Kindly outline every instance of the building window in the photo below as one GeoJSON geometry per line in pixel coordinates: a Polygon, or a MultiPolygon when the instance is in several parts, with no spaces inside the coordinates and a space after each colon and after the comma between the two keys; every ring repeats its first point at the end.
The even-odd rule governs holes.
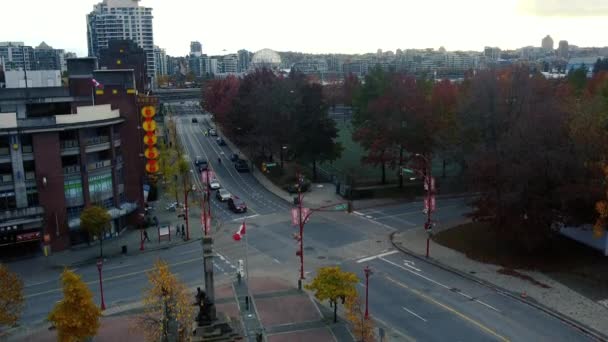
{"type": "Polygon", "coordinates": [[[12,191],[8,191],[4,192],[0,192],[0,210],[4,211],[8,210],[12,210],[16,209],[16,202],[15,193],[12,191]]]}
{"type": "Polygon", "coordinates": [[[70,207],[67,208],[67,213],[68,219],[72,219],[79,218],[81,213],[85,206],[81,205],[80,206],[70,207]]]}
{"type": "Polygon", "coordinates": [[[39,205],[38,194],[37,190],[34,186],[34,188],[28,188],[27,190],[27,194],[28,206],[37,206],[39,205]]]}
{"type": "Polygon", "coordinates": [[[66,201],[66,206],[76,206],[84,204],[82,183],[81,179],[75,179],[73,180],[66,180],[64,183],[64,193],[66,201]]]}

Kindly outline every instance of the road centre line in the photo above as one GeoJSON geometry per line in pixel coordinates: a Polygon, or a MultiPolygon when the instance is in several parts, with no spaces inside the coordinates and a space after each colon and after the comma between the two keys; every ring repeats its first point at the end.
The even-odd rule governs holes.
{"type": "Polygon", "coordinates": [[[246,216],[244,217],[240,217],[232,220],[232,222],[234,222],[242,220],[244,221],[245,219],[254,218],[260,216],[259,214],[255,214],[253,215],[246,216]]]}
{"type": "Polygon", "coordinates": [[[386,279],[401,287],[434,304],[441,307],[446,310],[456,315],[462,319],[476,326],[487,333],[494,336],[502,341],[510,341],[507,338],[499,334],[490,328],[475,320],[462,313],[451,307],[440,302],[429,296],[398,281],[394,279],[389,276],[386,276],[386,279]]]}
{"type": "Polygon", "coordinates": [[[403,309],[409,313],[425,322],[426,322],[428,321],[414,312],[410,310],[405,307],[402,306],[402,310],[403,309]]]}
{"type": "Polygon", "coordinates": [[[380,254],[364,258],[358,260],[357,263],[361,263],[373,260],[377,258],[381,258],[385,256],[391,255],[400,252],[397,250],[394,250],[386,252],[380,254]]]}
{"type": "MultiPolygon", "coordinates": [[[[154,268],[150,268],[142,270],[119,275],[104,278],[104,283],[108,281],[125,278],[144,273],[151,271],[154,268]]],[[[31,294],[24,296],[24,298],[30,298],[38,296],[55,292],[60,292],[63,288],[57,288],[49,290],[31,294]]],[[[195,258],[175,263],[167,265],[170,266],[176,266],[194,262],[197,261],[201,261],[203,257],[195,258]]],[[[97,284],[99,280],[93,280],[84,283],[88,285],[97,284]]]]}

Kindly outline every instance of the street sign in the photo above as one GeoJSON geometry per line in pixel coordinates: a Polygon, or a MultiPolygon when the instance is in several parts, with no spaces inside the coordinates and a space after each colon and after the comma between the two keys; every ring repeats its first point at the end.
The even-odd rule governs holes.
{"type": "Polygon", "coordinates": [[[265,163],[266,167],[270,168],[271,167],[276,167],[277,165],[277,163],[273,163],[275,162],[271,163],[265,163]]]}
{"type": "MultiPolygon", "coordinates": [[[[298,217],[299,208],[291,208],[292,225],[299,225],[300,221],[298,217]]],[[[302,208],[302,219],[305,221],[302,223],[307,223],[310,216],[309,214],[311,209],[307,208],[302,208]]]]}
{"type": "Polygon", "coordinates": [[[402,174],[406,173],[409,174],[413,174],[415,173],[414,170],[407,168],[402,168],[402,174]]]}
{"type": "Polygon", "coordinates": [[[337,211],[342,211],[347,210],[347,206],[348,207],[346,203],[341,203],[343,204],[339,204],[335,206],[334,206],[332,210],[337,211]]]}

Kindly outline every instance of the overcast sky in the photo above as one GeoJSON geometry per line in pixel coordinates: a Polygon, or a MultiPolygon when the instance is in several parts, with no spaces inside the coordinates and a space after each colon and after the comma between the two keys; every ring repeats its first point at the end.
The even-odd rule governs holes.
{"type": "MultiPolygon", "coordinates": [[[[283,51],[360,53],[410,48],[438,48],[442,46],[449,50],[482,50],[484,46],[498,46],[503,49],[516,48],[529,45],[540,46],[541,39],[548,34],[552,35],[556,47],[559,40],[568,40],[570,44],[581,46],[608,46],[608,0],[348,0],[232,0],[228,1],[196,0],[141,0],[140,5],[153,8],[155,44],[167,50],[170,55],[187,55],[190,41],[197,40],[203,44],[203,52],[209,54],[233,52],[243,48],[253,51],[266,48],[283,51]]],[[[80,57],[87,54],[85,15],[101,0],[36,0],[32,1],[7,1],[2,6],[3,17],[0,21],[0,41],[21,41],[34,46],[43,41],[54,47],[76,52],[80,57]]]]}

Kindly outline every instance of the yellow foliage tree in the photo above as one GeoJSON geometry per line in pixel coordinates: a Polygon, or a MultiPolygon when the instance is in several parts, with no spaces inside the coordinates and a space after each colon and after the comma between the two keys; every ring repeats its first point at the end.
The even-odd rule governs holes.
{"type": "Polygon", "coordinates": [[[94,304],[92,292],[82,280],[82,278],[66,268],[62,273],[61,277],[63,285],[63,290],[64,298],[55,305],[48,318],[58,330],[58,341],[63,342],[72,342],[81,341],[85,339],[96,335],[100,324],[99,319],[101,315],[101,310],[94,304]]]}
{"type": "MultiPolygon", "coordinates": [[[[593,227],[593,232],[595,237],[598,238],[602,237],[605,232],[606,227],[608,223],[608,200],[601,200],[596,203],[595,207],[597,214],[598,212],[598,217],[593,227]]],[[[608,184],[608,164],[603,167],[604,179],[608,184]]],[[[606,198],[608,198],[608,188],[606,194],[606,198]]]]}
{"type": "Polygon", "coordinates": [[[23,306],[24,297],[23,296],[23,283],[17,274],[13,273],[4,265],[0,263],[0,325],[10,326],[16,324],[20,316],[23,306]]]}
{"type": "Polygon", "coordinates": [[[374,342],[375,340],[373,320],[369,317],[366,320],[364,310],[362,307],[360,299],[358,295],[352,295],[346,298],[346,316],[348,320],[353,326],[353,332],[356,338],[360,338],[360,342],[374,342]]]}
{"type": "Polygon", "coordinates": [[[180,341],[187,340],[189,328],[193,321],[194,305],[194,297],[191,298],[186,287],[169,269],[167,263],[159,259],[155,262],[155,266],[148,274],[149,282],[151,286],[146,292],[144,299],[145,313],[137,319],[137,324],[143,331],[147,339],[151,341],[168,341],[169,334],[177,332],[177,336],[180,341]],[[170,326],[173,322],[177,322],[177,328],[172,333],[170,326]]]}
{"type": "Polygon", "coordinates": [[[343,305],[345,303],[345,299],[356,294],[355,285],[360,281],[354,273],[342,271],[339,267],[335,266],[333,267],[323,267],[319,269],[317,274],[311,283],[306,285],[305,288],[314,292],[315,297],[320,301],[329,300],[330,304],[334,306],[334,323],[337,322],[337,310],[338,300],[341,300],[343,305]]]}

